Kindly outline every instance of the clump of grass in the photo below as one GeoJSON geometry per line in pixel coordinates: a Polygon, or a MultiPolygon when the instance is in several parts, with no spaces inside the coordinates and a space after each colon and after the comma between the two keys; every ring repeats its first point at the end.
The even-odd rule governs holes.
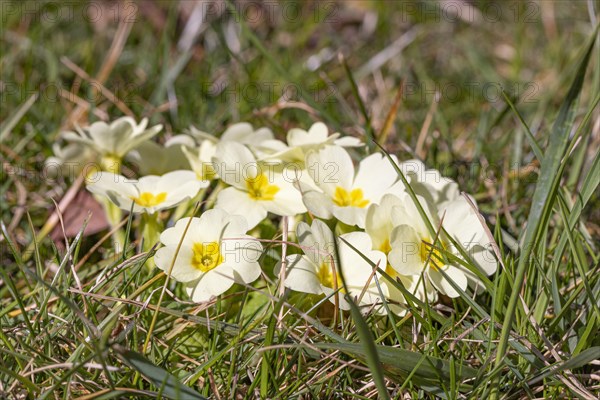
{"type": "MultiPolygon", "coordinates": [[[[301,16],[289,22],[280,16],[255,24],[229,7],[199,25],[189,4],[141,2],[129,10],[137,11],[137,21],[79,19],[85,5],[67,5],[74,19],[44,20],[44,7],[18,8],[3,16],[2,54],[3,82],[0,137],[3,162],[0,308],[0,394],[10,398],[117,398],[122,397],[213,398],[436,398],[597,398],[600,393],[598,373],[600,354],[598,219],[600,172],[597,90],[600,79],[595,38],[597,13],[590,1],[591,25],[585,3],[532,3],[499,5],[503,24],[450,20],[438,11],[408,13],[409,2],[344,6],[340,3],[300,4],[301,16]],[[497,244],[501,267],[490,280],[491,291],[480,296],[465,292],[457,299],[426,305],[407,294],[410,312],[405,317],[334,313],[327,299],[277,292],[272,273],[255,286],[237,286],[207,304],[190,303],[177,285],[170,283],[160,303],[165,276],[143,266],[149,254],[137,254],[135,243],[112,243],[106,232],[85,236],[85,225],[59,243],[38,235],[73,179],[49,178],[42,167],[60,128],[130,112],[167,126],[167,137],[193,124],[211,132],[242,118],[272,127],[277,133],[318,118],[347,134],[379,136],[384,128],[390,138],[382,147],[404,159],[417,155],[456,179],[464,190],[475,194],[497,244]],[[502,84],[507,93],[492,99],[479,92],[451,99],[441,88],[450,83],[502,84]],[[244,95],[244,88],[292,84],[302,91],[290,101],[278,101],[282,92],[265,90],[260,97],[244,95]],[[185,47],[186,27],[201,29],[197,41],[185,47]],[[376,69],[368,61],[379,54],[395,54],[376,69]],[[395,53],[394,40],[406,35],[402,53],[395,53]],[[400,86],[404,91],[396,111],[389,113],[400,86]],[[311,73],[306,67],[309,58],[321,65],[311,73]],[[369,32],[368,18],[379,17],[376,26],[369,32]],[[55,98],[49,95],[52,85],[63,90],[55,98]],[[344,61],[326,54],[344,53],[344,61]],[[333,9],[338,18],[326,19],[333,9]]],[[[275,226],[264,226],[263,237],[273,237],[261,259],[268,272],[281,256],[281,231],[275,226]]],[[[133,221],[125,220],[122,225],[128,234],[133,221]]],[[[482,14],[492,3],[477,4],[482,14]]]]}

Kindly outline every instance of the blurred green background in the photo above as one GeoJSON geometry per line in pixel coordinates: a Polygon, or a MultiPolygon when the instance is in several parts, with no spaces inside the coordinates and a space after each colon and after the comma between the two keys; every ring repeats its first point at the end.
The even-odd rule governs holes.
{"type": "MultiPolygon", "coordinates": [[[[514,203],[527,202],[536,169],[520,123],[500,94],[503,89],[514,101],[542,145],[574,73],[575,66],[596,23],[597,13],[589,1],[298,1],[145,1],[129,2],[105,1],[67,2],[2,2],[0,117],[4,122],[34,94],[38,98],[2,143],[2,157],[13,167],[25,169],[23,183],[27,189],[50,194],[27,200],[32,211],[53,207],[48,198],[61,194],[54,181],[27,179],[27,171],[36,174],[62,129],[100,119],[112,119],[127,113],[166,125],[164,137],[184,131],[190,124],[209,132],[220,132],[229,124],[241,120],[269,126],[282,137],[291,126],[308,126],[313,120],[324,120],[332,129],[361,137],[371,125],[376,136],[382,131],[403,82],[403,92],[390,128],[387,147],[404,159],[417,156],[460,182],[462,189],[475,194],[485,212],[510,209],[502,225],[517,236],[523,209],[514,203]],[[355,79],[366,116],[354,92],[348,70],[355,79]]],[[[593,57],[588,83],[581,97],[585,105],[599,82],[598,57],[593,57]]],[[[586,146],[591,152],[600,142],[597,125],[586,146]]],[[[5,213],[16,200],[9,192],[2,208],[5,213]]]]}

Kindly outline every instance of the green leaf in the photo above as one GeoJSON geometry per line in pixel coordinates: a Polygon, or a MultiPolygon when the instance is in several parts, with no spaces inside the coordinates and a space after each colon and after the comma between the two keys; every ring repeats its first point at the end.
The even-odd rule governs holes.
{"type": "Polygon", "coordinates": [[[557,373],[561,371],[570,370],[581,367],[595,360],[600,359],[600,346],[597,346],[586,349],[576,356],[565,361],[559,364],[555,364],[551,369],[545,372],[529,381],[528,380],[528,385],[533,385],[540,381],[549,376],[557,373]]]}
{"type": "Polygon", "coordinates": [[[35,384],[25,377],[21,376],[18,372],[15,372],[9,369],[6,369],[0,366],[0,371],[4,376],[12,378],[21,383],[28,391],[30,395],[40,392],[39,388],[35,386],[35,384]]]}
{"type": "MultiPolygon", "coordinates": [[[[413,373],[413,379],[420,384],[439,382],[449,382],[451,378],[451,369],[455,367],[456,380],[462,381],[477,377],[477,370],[466,365],[455,362],[452,368],[450,362],[442,359],[399,348],[379,345],[374,345],[379,360],[387,376],[396,381],[401,381],[406,378],[409,374],[413,373]]],[[[364,345],[359,343],[317,343],[313,346],[320,348],[338,350],[353,356],[365,363],[367,356],[364,345]]]]}
{"type": "MultiPolygon", "coordinates": [[[[552,128],[548,147],[541,164],[541,173],[533,196],[530,214],[528,220],[521,253],[515,276],[514,284],[507,308],[497,349],[495,364],[496,368],[503,364],[506,352],[511,329],[514,321],[520,292],[539,232],[545,227],[548,222],[552,207],[558,191],[554,184],[560,178],[559,170],[569,142],[569,136],[573,122],[577,99],[582,88],[587,66],[594,47],[595,37],[594,33],[565,100],[560,108],[558,116],[552,128]]],[[[495,390],[491,395],[494,400],[498,394],[495,390]]],[[[497,385],[498,381],[496,375],[494,389],[498,389],[497,385]]]]}
{"type": "Polygon", "coordinates": [[[132,368],[136,370],[154,385],[159,388],[164,396],[173,399],[183,400],[190,399],[206,399],[197,392],[180,382],[175,376],[163,369],[157,366],[140,354],[120,346],[116,345],[112,348],[122,360],[132,368]]]}
{"type": "Polygon", "coordinates": [[[373,376],[374,381],[379,393],[379,398],[384,399],[390,399],[390,397],[385,384],[384,375],[382,369],[382,365],[379,358],[377,347],[366,322],[362,316],[358,307],[350,297],[351,296],[346,295],[347,300],[350,304],[352,317],[355,323],[356,329],[362,344],[358,344],[362,349],[367,364],[373,376]]]}

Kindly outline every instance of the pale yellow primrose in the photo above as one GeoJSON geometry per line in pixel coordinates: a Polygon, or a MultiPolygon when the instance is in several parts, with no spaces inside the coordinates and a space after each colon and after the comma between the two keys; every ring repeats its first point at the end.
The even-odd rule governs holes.
{"type": "Polygon", "coordinates": [[[62,135],[65,140],[80,143],[87,146],[96,152],[103,156],[113,157],[120,160],[125,154],[143,142],[153,137],[162,129],[162,125],[157,125],[147,129],[148,119],[143,119],[138,125],[132,117],[122,117],[109,124],[101,121],[95,122],[89,126],[83,128],[77,127],[75,132],[64,132],[62,135]]]}
{"type": "Polygon", "coordinates": [[[399,194],[404,192],[404,185],[398,180],[398,176],[392,164],[384,155],[376,153],[364,158],[360,163],[356,173],[351,157],[341,146],[328,145],[317,151],[309,151],[306,157],[306,168],[318,190],[300,183],[300,188],[303,193],[303,200],[308,210],[319,218],[329,219],[333,217],[346,224],[364,228],[367,209],[370,204],[377,204],[385,193],[394,193],[399,194]]]}
{"type": "Polygon", "coordinates": [[[53,178],[59,175],[69,176],[71,178],[75,178],[82,170],[87,173],[95,171],[98,169],[96,164],[98,155],[92,151],[89,147],[77,142],[69,143],[61,147],[57,142],[52,147],[54,156],[49,157],[44,164],[44,171],[45,175],[53,178]]]}
{"type": "Polygon", "coordinates": [[[306,208],[302,202],[302,196],[294,185],[295,179],[290,176],[284,175],[277,165],[257,162],[251,151],[245,146],[239,143],[229,141],[220,143],[217,147],[213,162],[221,179],[231,186],[223,190],[218,194],[215,208],[220,208],[231,214],[243,215],[247,219],[250,230],[267,217],[269,212],[280,216],[292,216],[306,212],[306,208]]]}
{"type": "MultiPolygon", "coordinates": [[[[297,236],[305,255],[296,254],[286,257],[286,273],[284,285],[292,290],[314,294],[323,294],[329,297],[330,302],[336,302],[334,291],[339,290],[338,297],[339,307],[348,310],[350,306],[344,297],[345,291],[340,274],[342,273],[350,296],[362,306],[375,306],[378,312],[384,311],[381,307],[376,305],[381,303],[381,295],[388,296],[388,289],[385,283],[381,282],[381,275],[377,272],[373,276],[373,268],[369,262],[365,260],[361,254],[376,265],[382,268],[386,265],[386,258],[384,253],[372,249],[372,243],[370,238],[365,232],[353,232],[339,236],[344,240],[337,240],[338,255],[335,254],[336,244],[333,234],[326,224],[319,220],[314,220],[311,226],[303,222],[299,223],[297,229],[297,236]],[[336,263],[339,257],[340,264],[336,263]],[[376,285],[379,278],[379,287],[376,285]]],[[[276,271],[282,267],[280,262],[276,267],[276,271]]]]}
{"type": "Polygon", "coordinates": [[[262,245],[247,234],[248,226],[244,217],[236,215],[228,215],[224,210],[213,209],[204,212],[200,218],[184,218],[178,221],[175,226],[164,231],[159,238],[164,247],[157,250],[154,258],[158,268],[168,273],[172,264],[171,277],[185,284],[186,291],[194,302],[204,302],[225,292],[235,283],[250,284],[260,276],[261,270],[258,261],[262,252],[262,245]],[[184,232],[189,222],[189,227],[184,237],[184,232]],[[181,242],[181,246],[177,254],[177,249],[181,242]]]}
{"type": "Polygon", "coordinates": [[[335,145],[343,147],[360,147],[365,145],[360,139],[348,136],[340,138],[340,133],[334,133],[330,135],[327,126],[321,122],[316,122],[307,131],[300,128],[293,128],[288,131],[287,136],[287,148],[281,151],[266,156],[265,159],[277,159],[286,162],[293,162],[303,166],[305,159],[307,153],[312,150],[319,150],[328,145],[335,145]]]}
{"type": "Polygon", "coordinates": [[[284,143],[275,139],[272,131],[268,128],[264,127],[255,130],[251,124],[243,122],[234,124],[230,126],[218,137],[199,130],[194,127],[190,127],[190,135],[194,137],[199,144],[195,149],[184,148],[184,152],[192,167],[200,179],[211,180],[218,177],[217,171],[213,168],[212,162],[216,152],[218,143],[231,142],[243,144],[249,147],[253,153],[260,157],[285,150],[287,147],[284,143]]]}
{"type": "Polygon", "coordinates": [[[105,196],[121,209],[125,211],[131,210],[133,204],[133,212],[152,214],[158,211],[171,208],[184,201],[192,199],[198,193],[201,188],[208,186],[208,181],[197,181],[194,171],[178,170],[159,176],[148,175],[136,180],[130,179],[123,176],[107,172],[100,172],[88,178],[88,190],[95,194],[105,196]]]}
{"type": "MultiPolygon", "coordinates": [[[[391,248],[388,256],[389,262],[396,272],[403,275],[424,275],[439,292],[450,297],[459,297],[459,292],[454,285],[463,291],[467,288],[469,281],[480,285],[475,275],[456,262],[446,261],[445,252],[461,258],[461,254],[451,243],[442,231],[437,237],[428,228],[411,199],[406,196],[403,202],[405,206],[395,208],[393,218],[396,225],[392,233],[391,248]]],[[[438,229],[440,225],[461,245],[472,252],[480,252],[478,248],[485,239],[485,233],[474,212],[464,198],[458,198],[444,211],[436,209],[435,205],[428,203],[421,195],[417,197],[434,229],[438,229]]],[[[487,274],[492,273],[495,269],[495,259],[491,258],[488,263],[482,264],[482,271],[487,274]]]]}
{"type": "Polygon", "coordinates": [[[414,159],[399,163],[399,168],[411,182],[411,187],[415,193],[420,195],[430,203],[439,207],[448,201],[453,200],[460,196],[460,191],[456,182],[442,175],[438,170],[432,169],[428,169],[423,162],[414,159]]]}
{"type": "MultiPolygon", "coordinates": [[[[365,231],[371,237],[373,245],[373,249],[381,251],[388,256],[390,252],[394,228],[402,223],[402,218],[404,207],[404,202],[400,197],[390,194],[386,194],[381,200],[380,204],[372,204],[367,211],[365,231]]],[[[400,283],[411,293],[421,301],[427,300],[432,302],[438,298],[436,292],[427,279],[422,279],[420,275],[406,275],[398,273],[390,264],[388,259],[388,263],[384,269],[389,276],[400,283]]],[[[389,282],[387,277],[382,277],[382,280],[387,283],[389,291],[388,306],[395,314],[404,315],[406,311],[405,305],[406,301],[404,296],[400,290],[391,282],[389,282]]],[[[407,199],[403,194],[402,198],[407,199]]]]}
{"type": "MultiPolygon", "coordinates": [[[[444,176],[438,171],[434,169],[427,169],[423,163],[417,160],[409,160],[399,164],[401,169],[411,180],[411,186],[416,193],[424,198],[433,208],[439,219],[444,221],[444,228],[465,250],[484,274],[491,275],[496,271],[498,263],[493,250],[494,242],[487,234],[479,218],[475,199],[465,194],[461,194],[456,182],[444,176]]],[[[484,286],[472,271],[464,270],[470,284],[480,291],[484,286]]]]}

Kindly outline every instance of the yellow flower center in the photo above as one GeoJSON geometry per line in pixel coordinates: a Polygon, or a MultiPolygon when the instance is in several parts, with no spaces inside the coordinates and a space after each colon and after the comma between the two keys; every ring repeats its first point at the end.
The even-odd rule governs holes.
{"type": "Polygon", "coordinates": [[[391,246],[389,240],[390,239],[386,239],[381,245],[379,249],[382,252],[387,255],[391,250],[391,246]]]}
{"type": "Polygon", "coordinates": [[[102,170],[116,174],[120,174],[121,164],[121,159],[118,155],[112,154],[107,154],[101,157],[100,164],[102,170]]]}
{"type": "Polygon", "coordinates": [[[349,206],[363,208],[369,204],[369,200],[364,198],[362,189],[354,189],[349,192],[345,189],[339,186],[337,186],[335,190],[333,201],[335,204],[341,207],[347,207],[349,206]]]}
{"type": "Polygon", "coordinates": [[[166,200],[167,196],[167,192],[162,192],[155,195],[149,192],[143,192],[137,197],[132,197],[132,200],[137,204],[143,207],[150,207],[155,206],[162,203],[166,200]]]}
{"type": "Polygon", "coordinates": [[[266,201],[273,200],[275,196],[279,191],[280,189],[278,186],[270,184],[267,177],[263,174],[259,174],[254,178],[246,178],[246,185],[248,192],[249,197],[255,200],[264,200],[266,201]]]}
{"type": "Polygon", "coordinates": [[[434,247],[431,243],[430,239],[428,240],[422,239],[420,247],[420,257],[422,262],[425,263],[431,252],[428,265],[436,269],[440,268],[443,264],[443,258],[441,252],[439,248],[445,249],[444,245],[438,241],[434,247]]]}
{"type": "Polygon", "coordinates": [[[334,270],[330,264],[323,262],[319,267],[317,274],[320,283],[324,286],[329,288],[334,289],[342,288],[341,291],[343,292],[343,284],[339,275],[339,274],[335,273],[335,285],[334,282],[334,270]]]}
{"type": "MultiPolygon", "coordinates": [[[[390,242],[388,237],[381,245],[380,244],[379,250],[385,254],[388,255],[391,250],[391,247],[390,242]]],[[[395,270],[390,264],[389,261],[386,265],[385,272],[389,275],[391,279],[395,280],[398,275],[398,274],[395,270]]]]}
{"type": "Polygon", "coordinates": [[[385,271],[390,277],[393,280],[395,280],[399,275],[395,269],[388,263],[387,263],[385,271]]]}
{"type": "Polygon", "coordinates": [[[192,265],[196,268],[203,272],[207,272],[215,268],[222,263],[224,259],[220,251],[220,245],[216,242],[211,242],[209,243],[194,243],[193,248],[192,265]]]}
{"type": "Polygon", "coordinates": [[[213,166],[208,163],[201,163],[203,164],[199,167],[200,168],[195,170],[196,176],[198,180],[203,180],[210,181],[214,180],[217,176],[217,174],[213,166]]]}

